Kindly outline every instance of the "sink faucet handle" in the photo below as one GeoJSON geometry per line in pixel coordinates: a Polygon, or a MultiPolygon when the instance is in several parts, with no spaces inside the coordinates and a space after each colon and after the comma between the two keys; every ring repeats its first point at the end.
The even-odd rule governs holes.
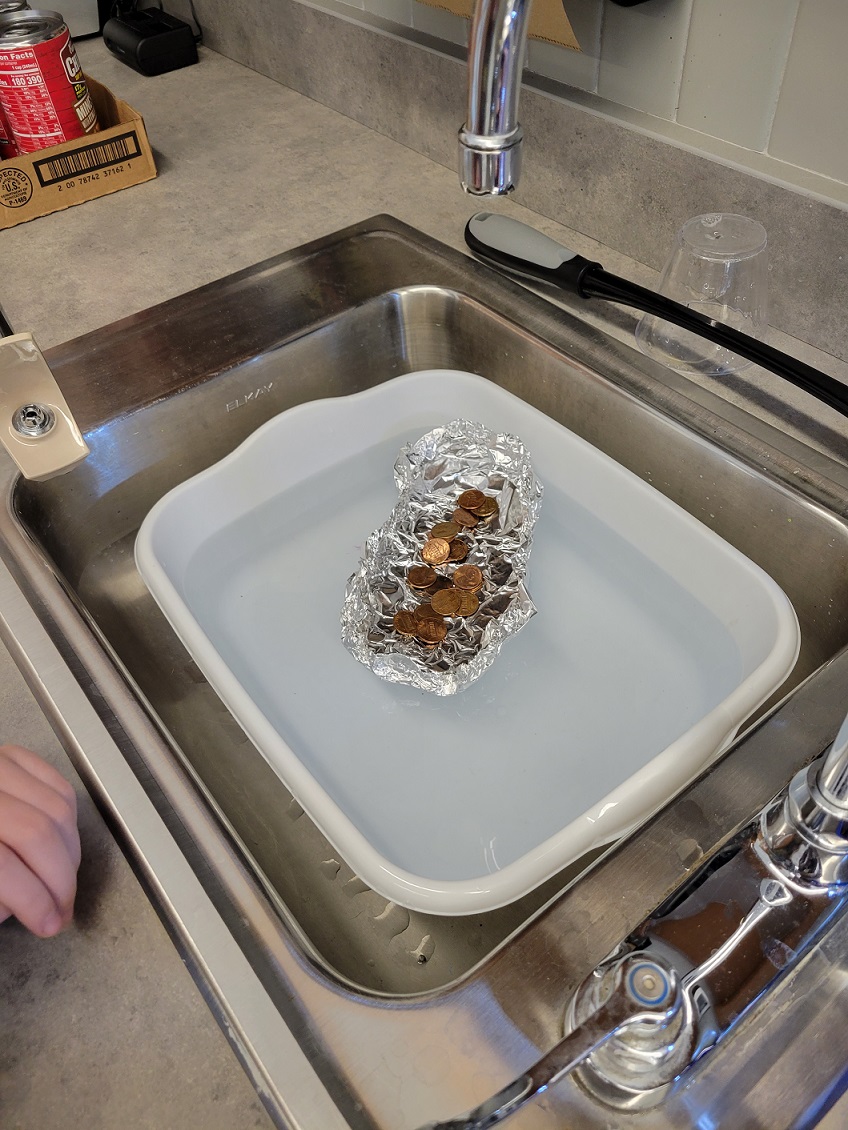
{"type": "Polygon", "coordinates": [[[30,333],[20,333],[0,338],[0,441],[26,478],[41,481],[69,471],[89,454],[89,449],[42,353],[30,333]]]}
{"type": "Polygon", "coordinates": [[[796,774],[783,794],[762,813],[760,821],[763,850],[771,862],[790,879],[809,887],[834,891],[848,887],[848,720],[846,718],[832,744],[808,766],[796,774]]]}
{"type": "Polygon", "coordinates": [[[615,969],[613,988],[607,1000],[572,1030],[529,1069],[490,1098],[465,1114],[445,1121],[429,1123],[420,1130],[486,1130],[499,1124],[540,1093],[568,1075],[605,1043],[629,1027],[654,1022],[664,1026],[681,1010],[682,993],[679,981],[673,970],[638,954],[630,954],[622,958],[615,969]]]}

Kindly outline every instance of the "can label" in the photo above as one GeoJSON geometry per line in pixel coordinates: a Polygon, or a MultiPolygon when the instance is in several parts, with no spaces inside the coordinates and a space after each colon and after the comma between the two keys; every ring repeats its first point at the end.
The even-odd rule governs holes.
{"type": "Polygon", "coordinates": [[[44,41],[23,46],[0,45],[0,100],[14,140],[20,153],[27,153],[75,139],[95,131],[98,127],[96,114],[69,30],[63,24],[58,31],[44,41]]]}
{"type": "Polygon", "coordinates": [[[0,106],[0,161],[14,157],[18,155],[18,150],[13,138],[10,127],[6,119],[1,103],[0,106]]]}

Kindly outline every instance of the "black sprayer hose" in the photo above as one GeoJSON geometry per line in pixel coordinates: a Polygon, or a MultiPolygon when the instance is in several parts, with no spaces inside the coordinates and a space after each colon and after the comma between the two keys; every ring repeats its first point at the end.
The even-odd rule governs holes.
{"type": "Polygon", "coordinates": [[[594,265],[581,276],[580,293],[583,298],[602,298],[635,308],[674,324],[733,352],[780,376],[843,414],[848,416],[848,386],[805,363],[727,325],[713,320],[666,297],[611,274],[594,265]]]}

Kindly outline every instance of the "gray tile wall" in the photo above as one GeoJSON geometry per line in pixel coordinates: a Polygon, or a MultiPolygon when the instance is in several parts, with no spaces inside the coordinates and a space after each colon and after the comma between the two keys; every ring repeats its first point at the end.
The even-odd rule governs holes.
{"type": "MultiPolygon", "coordinates": [[[[845,255],[848,215],[841,205],[814,195],[793,191],[771,177],[752,174],[731,159],[710,159],[687,144],[685,132],[671,144],[642,128],[639,117],[624,122],[598,110],[589,94],[587,107],[562,96],[562,87],[541,81],[522,93],[521,118],[525,131],[525,172],[515,199],[526,206],[651,267],[661,267],[676,229],[689,217],[709,211],[734,211],[756,216],[770,235],[772,325],[843,360],[848,360],[848,274],[845,255]]],[[[465,115],[465,52],[416,32],[404,35],[369,14],[326,0],[319,7],[292,0],[194,0],[208,46],[452,168],[455,162],[456,132],[465,115]]],[[[645,101],[668,99],[670,87],[697,114],[697,100],[687,88],[686,67],[692,33],[707,6],[722,7],[726,0],[691,0],[662,0],[651,0],[643,10],[654,8],[651,26],[662,26],[667,48],[657,65],[663,77],[655,91],[637,95],[645,101]],[[685,64],[675,80],[672,60],[678,51],[685,64]]],[[[784,44],[787,50],[786,84],[811,64],[797,54],[806,37],[788,36],[788,12],[798,0],[767,0],[773,15],[769,52],[784,44]]],[[[595,0],[567,0],[577,36],[598,27],[595,0]]],[[[756,106],[746,107],[749,128],[762,131],[770,100],[765,94],[756,106]]],[[[595,82],[629,84],[636,100],[638,80],[611,76],[609,57],[605,80],[599,63],[595,82]]],[[[345,191],[344,169],[334,179],[315,186],[317,191],[345,191]]],[[[776,112],[773,130],[792,134],[791,123],[776,112]]],[[[811,0],[834,14],[846,0],[811,0]]],[[[734,37],[725,54],[745,58],[734,37]]],[[[737,0],[738,7],[760,7],[760,0],[737,0]]],[[[426,8],[432,17],[450,19],[448,13],[426,8]]],[[[718,38],[715,25],[698,32],[718,38]]],[[[846,119],[835,114],[834,130],[846,119]]]]}

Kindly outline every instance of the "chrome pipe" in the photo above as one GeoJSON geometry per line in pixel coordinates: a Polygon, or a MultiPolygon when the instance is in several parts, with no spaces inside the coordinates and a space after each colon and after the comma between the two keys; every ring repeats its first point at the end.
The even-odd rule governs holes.
{"type": "Polygon", "coordinates": [[[817,786],[823,797],[833,805],[845,810],[846,819],[848,816],[848,717],[845,718],[833,744],[826,754],[817,776],[817,786]]]}
{"type": "Polygon", "coordinates": [[[518,107],[531,5],[531,0],[478,0],[473,15],[468,54],[468,105],[466,122],[459,132],[459,174],[464,190],[475,195],[503,195],[514,190],[520,176],[522,132],[518,119],[518,107]]]}

